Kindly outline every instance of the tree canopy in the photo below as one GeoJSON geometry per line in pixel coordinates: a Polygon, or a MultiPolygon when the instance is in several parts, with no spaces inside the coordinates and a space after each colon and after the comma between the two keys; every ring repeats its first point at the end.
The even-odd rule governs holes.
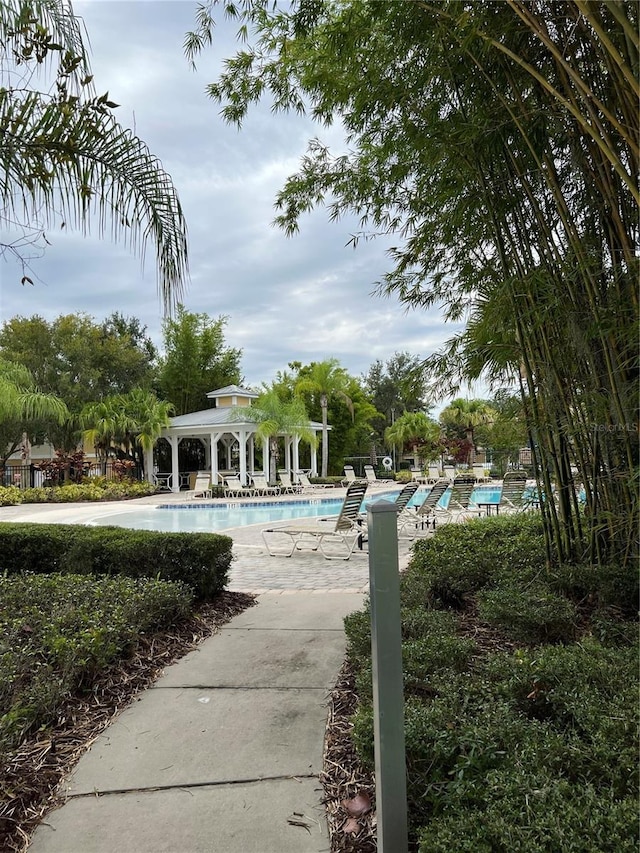
{"type": "MultiPolygon", "coordinates": [[[[51,322],[37,315],[28,318],[15,317],[4,323],[0,329],[0,353],[4,359],[24,365],[29,371],[37,387],[44,393],[55,395],[64,401],[71,414],[78,415],[85,405],[118,394],[125,394],[138,387],[149,388],[154,378],[156,351],[143,326],[134,318],[126,318],[116,312],[100,324],[87,314],[63,315],[51,322]]],[[[59,449],[71,450],[78,439],[78,425],[69,420],[62,428],[51,425],[50,438],[59,449]]]]}
{"type": "MultiPolygon", "coordinates": [[[[0,6],[0,223],[18,236],[0,249],[20,257],[25,269],[24,249],[27,245],[48,243],[44,228],[75,226],[86,232],[93,223],[101,234],[109,234],[143,256],[148,239],[153,242],[157,261],[158,286],[166,310],[181,296],[188,270],[186,226],[178,196],[169,175],[141,139],[118,123],[112,111],[118,106],[105,94],[95,95],[82,21],[74,14],[70,0],[5,0],[0,6]],[[39,80],[42,91],[35,88],[39,80]]],[[[33,283],[25,271],[22,282],[33,283]]]]}
{"type": "Polygon", "coordinates": [[[241,384],[242,380],[240,364],[243,350],[224,345],[224,333],[227,317],[221,316],[214,320],[208,314],[189,312],[182,305],[178,305],[175,316],[165,320],[163,327],[164,353],[159,362],[159,388],[161,396],[172,404],[177,415],[212,407],[215,403],[206,397],[207,393],[230,384],[241,384]]]}
{"type": "MultiPolygon", "coordinates": [[[[378,287],[414,307],[440,305],[447,319],[470,321],[433,364],[451,388],[485,374],[497,382],[507,378],[520,384],[536,472],[546,493],[558,496],[542,505],[549,556],[572,560],[586,554],[600,563],[614,556],[628,562],[637,551],[638,465],[637,247],[638,243],[638,4],[596,0],[470,2],[447,0],[395,3],[384,0],[349,0],[339,3],[304,0],[282,6],[267,0],[249,0],[242,4],[226,3],[226,12],[238,20],[244,44],[208,89],[226,120],[241,125],[252,103],[270,96],[275,110],[307,111],[322,124],[340,120],[347,137],[346,151],[334,154],[318,139],[312,139],[297,171],[278,193],[276,222],[293,235],[303,214],[324,203],[333,219],[352,212],[360,218],[362,235],[396,234],[391,268],[378,287]],[[575,468],[586,492],[587,514],[580,512],[575,468]]],[[[211,41],[215,3],[206,2],[185,45],[192,59],[211,41]]]]}

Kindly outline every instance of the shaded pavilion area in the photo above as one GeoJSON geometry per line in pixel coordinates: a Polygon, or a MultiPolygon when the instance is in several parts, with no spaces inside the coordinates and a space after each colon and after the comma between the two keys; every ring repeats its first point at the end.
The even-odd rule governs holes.
{"type": "MultiPolygon", "coordinates": [[[[225,475],[238,474],[244,486],[248,483],[250,475],[257,472],[269,479],[269,439],[259,439],[256,435],[259,424],[242,416],[241,409],[250,407],[259,394],[233,384],[207,393],[207,398],[215,401],[214,407],[172,418],[169,427],[163,430],[160,437],[169,443],[171,454],[170,471],[157,471],[154,465],[152,450],[145,457],[146,478],[166,487],[173,492],[179,492],[182,487],[189,487],[189,477],[194,472],[181,469],[179,449],[181,442],[187,439],[196,439],[203,445],[206,471],[210,472],[212,484],[221,483],[225,475]],[[261,468],[256,465],[257,451],[261,451],[261,468]]],[[[300,436],[294,433],[281,435],[284,445],[284,458],[280,458],[280,467],[292,474],[300,469],[300,436]]],[[[311,446],[310,474],[317,477],[317,449],[311,446]]],[[[310,420],[307,425],[317,438],[322,429],[322,424],[310,420]]]]}

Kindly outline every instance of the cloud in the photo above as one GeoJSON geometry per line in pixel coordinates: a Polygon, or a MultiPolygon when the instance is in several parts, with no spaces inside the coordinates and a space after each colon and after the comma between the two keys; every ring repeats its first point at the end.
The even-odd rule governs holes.
{"type": "MultiPolygon", "coordinates": [[[[346,246],[351,233],[358,230],[356,220],[330,222],[324,209],[303,218],[299,235],[289,239],[273,226],[275,195],[288,175],[296,170],[309,138],[317,135],[341,148],[340,127],[321,128],[301,116],[273,115],[267,102],[252,109],[241,132],[220,120],[219,107],[205,95],[206,84],[217,77],[223,58],[235,53],[234,26],[223,21],[216,31],[213,48],[203,54],[194,73],[181,52],[184,34],[194,23],[195,4],[184,2],[116,2],[93,0],[73,5],[84,18],[90,37],[96,88],[120,104],[117,115],[123,124],[133,127],[172,176],[180,195],[189,227],[191,282],[183,301],[189,310],[227,316],[226,343],[243,349],[243,368],[248,384],[268,382],[292,360],[307,362],[335,356],[352,375],[364,374],[372,362],[405,350],[425,358],[456,330],[443,325],[437,311],[408,312],[394,300],[371,296],[374,285],[390,266],[385,240],[361,243],[356,250],[346,246]]],[[[63,313],[85,311],[100,320],[115,311],[141,318],[157,344],[161,342],[162,311],[156,290],[154,258],[149,253],[145,267],[123,247],[97,237],[54,231],[47,234],[52,244],[33,266],[38,277],[34,287],[20,285],[21,267],[13,261],[1,264],[0,320],[37,313],[51,319],[63,313]]]]}

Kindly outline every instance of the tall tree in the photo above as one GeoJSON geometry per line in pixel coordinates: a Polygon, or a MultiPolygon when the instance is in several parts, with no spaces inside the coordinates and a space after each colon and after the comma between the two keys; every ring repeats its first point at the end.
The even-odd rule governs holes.
{"type": "Polygon", "coordinates": [[[438,454],[441,429],[437,422],[422,412],[406,412],[385,430],[385,442],[390,446],[394,446],[402,451],[408,448],[417,453],[426,461],[430,461],[438,454]]]}
{"type": "Polygon", "coordinates": [[[353,403],[347,392],[349,381],[348,375],[337,359],[329,359],[319,362],[312,362],[304,376],[302,372],[296,384],[296,393],[301,394],[306,392],[317,397],[321,406],[322,429],[322,447],[321,476],[326,478],[328,470],[328,405],[330,397],[337,397],[344,401],[353,415],[353,403]]]}
{"type": "Polygon", "coordinates": [[[440,414],[439,419],[443,426],[457,427],[462,430],[470,448],[467,460],[468,464],[472,464],[475,454],[475,431],[477,427],[492,423],[496,416],[496,411],[484,400],[469,400],[458,398],[445,407],[440,414]]]}
{"type": "Polygon", "coordinates": [[[386,416],[387,423],[391,423],[392,409],[399,418],[405,411],[412,412],[424,411],[428,409],[427,380],[420,357],[406,352],[397,352],[384,363],[378,360],[372,364],[364,378],[365,387],[372,396],[372,401],[377,410],[386,416]]]}
{"type": "MultiPolygon", "coordinates": [[[[472,333],[453,342],[454,357],[467,375],[502,366],[520,382],[537,474],[548,495],[555,488],[558,499],[542,505],[549,558],[582,559],[586,535],[588,556],[602,563],[614,557],[630,564],[637,553],[638,465],[637,247],[639,240],[638,193],[638,4],[574,0],[504,0],[495,3],[437,2],[394,3],[364,0],[329,3],[301,0],[285,7],[250,0],[226,8],[239,19],[246,43],[209,90],[227,120],[241,124],[252,102],[270,93],[276,110],[308,110],[322,123],[340,119],[348,138],[348,152],[335,156],[318,140],[312,140],[299,170],[279,193],[277,222],[290,234],[298,229],[300,216],[328,198],[331,217],[355,211],[365,233],[397,233],[392,268],[379,287],[413,306],[441,305],[447,319],[474,318],[472,333]],[[585,484],[587,513],[579,511],[573,468],[585,484]]],[[[193,57],[211,40],[214,3],[206,3],[186,46],[193,57]]]]}
{"type": "Polygon", "coordinates": [[[240,408],[237,415],[243,419],[247,419],[257,424],[256,434],[259,439],[269,439],[269,480],[274,485],[277,480],[277,464],[279,457],[279,439],[285,435],[298,435],[301,440],[313,446],[316,440],[314,431],[310,427],[309,420],[304,403],[301,399],[295,397],[289,400],[283,400],[276,387],[273,387],[261,394],[252,406],[240,408]]]}
{"type": "Polygon", "coordinates": [[[4,466],[8,458],[25,442],[33,438],[35,431],[42,431],[47,422],[63,423],[70,415],[64,402],[54,395],[43,393],[37,388],[33,377],[25,366],[0,359],[0,466],[4,466]]]}
{"type": "Polygon", "coordinates": [[[109,455],[113,456],[128,455],[143,469],[144,465],[144,452],[152,448],[160,435],[163,428],[169,426],[172,407],[170,403],[159,400],[151,391],[144,389],[133,389],[128,394],[115,395],[100,402],[88,404],[83,410],[80,417],[85,440],[93,445],[105,461],[109,455]]]}
{"type": "Polygon", "coordinates": [[[162,397],[172,403],[177,415],[212,407],[214,403],[206,398],[207,393],[230,384],[238,384],[242,382],[240,363],[243,350],[225,346],[224,329],[228,317],[221,316],[214,320],[205,313],[192,313],[179,304],[174,317],[166,319],[163,326],[164,354],[160,359],[159,374],[159,389],[162,397]]]}
{"type": "MultiPolygon", "coordinates": [[[[6,0],[0,7],[0,219],[4,227],[23,234],[0,248],[20,256],[25,244],[48,242],[42,228],[58,225],[76,226],[86,232],[91,222],[101,231],[144,253],[148,238],[155,244],[159,290],[167,309],[179,298],[187,275],[187,249],[186,226],[177,194],[169,176],[142,140],[116,122],[108,93],[98,96],[94,92],[81,21],[74,13],[70,0],[6,0]],[[33,87],[39,75],[47,91],[39,91],[33,87]]],[[[32,282],[25,272],[22,282],[32,282]]]]}

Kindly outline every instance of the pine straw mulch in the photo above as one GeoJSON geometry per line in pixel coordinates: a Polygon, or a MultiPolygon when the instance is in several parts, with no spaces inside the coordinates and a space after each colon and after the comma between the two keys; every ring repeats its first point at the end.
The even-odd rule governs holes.
{"type": "Polygon", "coordinates": [[[242,593],[223,592],[212,602],[199,606],[188,619],[154,635],[141,636],[131,657],[116,663],[97,678],[90,691],[71,696],[59,712],[55,723],[44,731],[34,733],[16,750],[4,757],[0,773],[0,849],[6,853],[25,853],[32,833],[45,814],[61,802],[57,789],[60,783],[104,729],[123,708],[133,700],[138,692],[152,684],[164,668],[195,648],[200,642],[218,631],[221,626],[255,602],[254,596],[242,593]]]}
{"type": "Polygon", "coordinates": [[[324,746],[323,769],[320,779],[324,789],[324,801],[328,822],[332,853],[373,853],[377,850],[375,802],[375,782],[371,773],[364,769],[355,751],[351,738],[352,723],[351,719],[357,708],[358,697],[355,691],[355,678],[352,665],[347,658],[341,669],[335,686],[330,695],[328,719],[324,746]]]}

